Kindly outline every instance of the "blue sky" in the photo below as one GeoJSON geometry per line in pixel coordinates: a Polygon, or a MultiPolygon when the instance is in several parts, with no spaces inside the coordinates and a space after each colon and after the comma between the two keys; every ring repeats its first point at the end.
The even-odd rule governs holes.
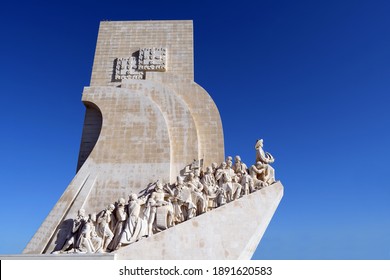
{"type": "Polygon", "coordinates": [[[207,90],[219,108],[224,128],[226,156],[239,154],[249,166],[255,159],[254,142],[263,137],[265,150],[271,152],[276,159],[273,165],[285,188],[285,195],[255,254],[254,259],[390,259],[390,185],[389,181],[390,135],[390,3],[386,1],[244,1],[224,3],[217,1],[23,1],[3,2],[0,12],[0,95],[0,128],[1,211],[0,254],[20,253],[48,214],[75,174],[85,109],[81,101],[82,88],[89,85],[99,24],[100,20],[173,20],[192,19],[194,27],[195,81],[207,90]]]}

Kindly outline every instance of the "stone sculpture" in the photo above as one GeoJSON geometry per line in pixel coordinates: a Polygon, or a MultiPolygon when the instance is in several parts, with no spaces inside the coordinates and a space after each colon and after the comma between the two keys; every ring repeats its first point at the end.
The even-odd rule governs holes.
{"type": "Polygon", "coordinates": [[[236,185],[233,185],[233,179],[236,175],[233,169],[232,168],[232,157],[228,156],[225,162],[222,162],[220,167],[216,172],[216,179],[218,182],[219,186],[223,189],[226,194],[227,200],[228,202],[232,201],[237,198],[238,195],[239,197],[239,193],[237,192],[236,185]]]}
{"type": "Polygon", "coordinates": [[[221,201],[222,197],[220,197],[225,195],[223,189],[219,188],[219,187],[216,182],[215,177],[213,173],[213,168],[210,166],[206,168],[206,171],[201,181],[205,189],[205,191],[207,198],[207,210],[213,209],[221,205],[221,201]]]}
{"type": "Polygon", "coordinates": [[[126,220],[127,220],[127,212],[125,209],[125,200],[124,198],[120,198],[117,203],[117,205],[115,211],[115,215],[116,221],[115,226],[112,232],[113,232],[114,237],[111,242],[108,246],[107,248],[111,251],[112,251],[116,250],[119,245],[122,232],[124,228],[126,220]]]}
{"type": "Polygon", "coordinates": [[[91,215],[90,213],[90,219],[89,217],[91,224],[90,222],[91,230],[91,238],[92,244],[94,248],[94,252],[97,253],[102,253],[103,251],[103,240],[98,234],[96,230],[97,220],[96,213],[92,213],[91,215]]]}
{"type": "Polygon", "coordinates": [[[192,196],[192,192],[190,187],[184,183],[184,179],[180,176],[177,176],[177,180],[173,192],[174,195],[172,196],[174,205],[174,209],[176,217],[177,222],[179,223],[192,218],[195,217],[197,208],[192,196]]]}
{"type": "Polygon", "coordinates": [[[237,175],[238,176],[240,176],[245,173],[247,168],[246,164],[241,161],[241,157],[238,155],[236,155],[235,158],[235,162],[232,168],[237,175]]]}
{"type": "Polygon", "coordinates": [[[256,160],[257,164],[258,162],[262,163],[264,171],[262,174],[263,180],[263,182],[267,184],[268,185],[273,184],[275,181],[275,173],[274,169],[270,164],[274,162],[274,157],[269,153],[264,151],[263,148],[263,139],[258,139],[255,145],[256,153],[256,160]]]}
{"type": "Polygon", "coordinates": [[[166,189],[170,196],[170,202],[172,203],[173,211],[173,217],[172,222],[174,225],[182,222],[185,220],[182,208],[183,208],[185,203],[184,202],[182,198],[183,192],[183,180],[181,176],[177,176],[177,179],[175,184],[171,187],[168,185],[166,185],[166,189]]]}
{"type": "Polygon", "coordinates": [[[95,214],[90,214],[88,220],[85,222],[85,211],[80,209],[74,223],[72,233],[60,253],[67,252],[71,246],[74,250],[70,252],[79,253],[111,252],[138,241],[143,238],[147,237],[181,223],[219,207],[272,184],[275,182],[273,169],[269,164],[275,161],[272,155],[262,150],[263,140],[258,140],[255,147],[257,162],[248,169],[246,164],[242,162],[240,156],[235,156],[234,163],[232,157],[228,156],[217,169],[218,164],[214,163],[206,167],[204,173],[201,165],[192,163],[185,182],[181,176],[176,176],[176,181],[171,187],[168,183],[164,185],[159,181],[149,185],[154,186],[150,192],[150,187],[144,190],[141,197],[134,193],[129,196],[128,204],[125,203],[125,198],[120,198],[115,204],[109,204],[107,208],[99,213],[97,220],[95,214]],[[95,222],[97,227],[97,233],[95,229],[95,222]]]}
{"type": "Polygon", "coordinates": [[[87,222],[85,223],[81,232],[81,240],[79,250],[83,253],[102,253],[102,238],[97,235],[95,227],[96,218],[96,214],[90,214],[87,222]]]}
{"type": "Polygon", "coordinates": [[[252,190],[253,192],[253,181],[251,177],[248,173],[248,168],[246,164],[241,161],[241,158],[238,154],[235,158],[235,162],[233,168],[234,172],[235,172],[237,177],[237,181],[241,184],[243,193],[244,195],[248,195],[252,190]]]}
{"type": "Polygon", "coordinates": [[[109,204],[106,209],[101,212],[98,216],[97,221],[97,231],[98,235],[102,238],[103,242],[103,250],[106,251],[108,246],[113,238],[115,236],[114,235],[109,225],[110,225],[112,212],[115,210],[115,206],[113,204],[109,204]]]}
{"type": "Polygon", "coordinates": [[[173,214],[172,211],[169,213],[169,207],[168,209],[169,203],[165,199],[165,194],[163,190],[163,186],[161,182],[157,182],[154,190],[148,200],[148,206],[147,210],[149,218],[148,229],[148,235],[152,235],[154,230],[163,230],[167,228],[170,223],[166,220],[165,216],[169,214],[173,214]]]}
{"type": "Polygon", "coordinates": [[[218,168],[216,169],[215,174],[215,178],[219,186],[222,187],[223,181],[223,177],[225,173],[227,164],[225,163],[227,162],[222,162],[218,168]]]}
{"type": "Polygon", "coordinates": [[[148,235],[148,219],[143,214],[141,210],[146,201],[146,197],[142,199],[138,198],[137,194],[134,193],[130,195],[128,206],[128,216],[123,232],[121,233],[120,242],[117,247],[119,248],[123,245],[127,245],[137,241],[144,237],[148,235]]]}
{"type": "Polygon", "coordinates": [[[196,206],[197,210],[197,214],[201,214],[205,212],[207,207],[207,204],[206,199],[203,192],[204,187],[203,186],[200,182],[198,176],[193,173],[189,173],[187,181],[187,185],[189,188],[191,192],[192,201],[196,206]]]}
{"type": "Polygon", "coordinates": [[[84,226],[86,222],[85,211],[84,209],[80,209],[77,214],[77,218],[73,220],[73,224],[71,230],[70,230],[65,238],[65,240],[64,244],[60,250],[54,250],[53,253],[63,253],[73,248],[74,253],[75,252],[79,252],[80,250],[81,234],[84,226]]]}

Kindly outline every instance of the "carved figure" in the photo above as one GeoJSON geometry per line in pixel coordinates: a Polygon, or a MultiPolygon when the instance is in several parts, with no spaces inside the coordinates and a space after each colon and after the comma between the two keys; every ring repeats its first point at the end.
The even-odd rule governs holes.
{"type": "Polygon", "coordinates": [[[127,214],[125,208],[125,200],[124,198],[120,198],[117,203],[117,208],[116,206],[115,213],[116,223],[113,231],[114,237],[110,244],[108,245],[108,249],[112,251],[116,250],[119,248],[118,246],[120,242],[122,232],[124,228],[126,220],[127,220],[127,214]]]}
{"type": "Polygon", "coordinates": [[[257,165],[252,165],[250,169],[250,174],[253,181],[253,190],[251,191],[255,191],[256,189],[260,189],[266,186],[267,186],[267,184],[264,180],[264,175],[265,169],[262,163],[262,162],[259,161],[255,164],[257,165]]]}
{"type": "Polygon", "coordinates": [[[227,166],[226,162],[222,162],[220,166],[215,172],[215,178],[218,183],[219,186],[222,187],[223,181],[223,177],[226,172],[226,166],[227,166]]]}
{"type": "Polygon", "coordinates": [[[264,181],[267,185],[272,185],[275,181],[275,173],[274,169],[270,164],[274,162],[274,158],[270,153],[266,152],[264,152],[263,147],[263,139],[258,139],[255,146],[256,152],[256,162],[260,162],[262,163],[265,170],[264,171],[263,175],[264,181]]]}
{"type": "Polygon", "coordinates": [[[203,185],[199,182],[199,177],[195,177],[195,173],[191,173],[188,175],[188,179],[187,186],[190,188],[191,192],[192,199],[197,208],[197,213],[198,215],[203,213],[206,212],[207,204],[205,196],[203,194],[203,185]]]}
{"type": "Polygon", "coordinates": [[[71,231],[69,232],[64,245],[62,249],[59,251],[52,252],[55,254],[58,253],[63,253],[73,247],[73,251],[75,252],[79,252],[81,234],[81,232],[86,222],[85,215],[85,211],[84,209],[80,209],[77,214],[77,218],[73,220],[73,226],[71,231]]]}
{"type": "Polygon", "coordinates": [[[227,202],[228,202],[232,201],[240,196],[240,194],[241,188],[237,189],[238,185],[234,185],[233,182],[233,178],[237,176],[236,175],[234,171],[231,167],[232,167],[232,162],[228,157],[227,162],[222,162],[221,165],[220,169],[217,170],[217,175],[216,179],[218,180],[219,184],[219,186],[223,188],[226,193],[227,202]]]}
{"type": "Polygon", "coordinates": [[[215,178],[216,176],[216,172],[218,168],[218,164],[215,162],[214,161],[211,165],[213,175],[214,175],[215,178]]]}
{"type": "Polygon", "coordinates": [[[240,155],[236,155],[235,158],[235,162],[233,166],[233,170],[234,170],[238,178],[237,177],[237,182],[238,182],[242,185],[242,189],[243,195],[248,195],[253,187],[253,181],[251,177],[249,176],[248,171],[247,165],[241,161],[240,155]]]}
{"type": "Polygon", "coordinates": [[[196,211],[197,209],[196,202],[193,197],[192,193],[192,189],[186,184],[184,182],[183,178],[180,176],[177,177],[176,187],[178,191],[177,193],[177,197],[184,220],[187,220],[192,218],[196,216],[196,211]]]}
{"type": "Polygon", "coordinates": [[[206,172],[201,180],[202,183],[204,187],[204,189],[207,199],[208,205],[207,203],[208,210],[211,209],[215,208],[219,206],[221,202],[221,196],[223,191],[224,193],[224,190],[218,186],[213,173],[213,168],[209,166],[209,167],[206,168],[206,172]]]}
{"type": "Polygon", "coordinates": [[[103,250],[107,252],[107,248],[114,236],[114,235],[109,226],[109,225],[111,221],[111,215],[114,210],[115,210],[115,206],[113,204],[109,204],[106,209],[101,212],[97,220],[97,231],[98,235],[102,238],[103,242],[103,250]]]}
{"type": "Polygon", "coordinates": [[[225,161],[227,165],[231,164],[232,167],[233,160],[231,156],[228,156],[225,161]]]}
{"type": "Polygon", "coordinates": [[[239,178],[237,176],[233,176],[232,179],[233,198],[233,200],[235,200],[241,197],[242,187],[242,186],[238,181],[239,178]]]}
{"type": "Polygon", "coordinates": [[[90,222],[91,228],[91,240],[95,250],[95,253],[102,253],[103,251],[103,241],[101,237],[97,234],[96,230],[96,226],[97,220],[96,213],[93,213],[89,215],[89,219],[91,223],[90,222]]]}
{"type": "Polygon", "coordinates": [[[99,236],[98,238],[95,228],[96,215],[92,214],[92,216],[90,213],[88,220],[84,225],[81,232],[80,251],[84,253],[90,253],[101,252],[102,250],[102,240],[99,236]]]}
{"type": "Polygon", "coordinates": [[[137,194],[131,194],[129,198],[128,211],[129,216],[128,217],[123,231],[121,235],[120,242],[118,245],[118,248],[124,245],[130,244],[135,242],[139,240],[143,237],[148,235],[148,221],[147,217],[143,216],[143,214],[141,210],[143,205],[146,203],[146,197],[142,199],[138,198],[137,194]]]}
{"type": "Polygon", "coordinates": [[[173,210],[172,206],[168,202],[164,200],[165,196],[161,182],[157,182],[154,190],[148,200],[148,209],[149,217],[148,230],[148,234],[150,237],[153,233],[153,229],[158,230],[166,229],[171,222],[166,219],[172,219],[173,214],[173,210]],[[159,209],[160,211],[159,215],[156,214],[159,209]],[[168,207],[162,208],[164,206],[168,207]]]}
{"type": "Polygon", "coordinates": [[[254,183],[252,177],[247,173],[243,173],[241,177],[240,183],[242,186],[242,191],[243,195],[247,195],[252,192],[254,191],[254,183]]]}
{"type": "Polygon", "coordinates": [[[173,208],[173,221],[171,221],[175,224],[183,222],[185,220],[185,216],[183,212],[184,209],[181,209],[186,207],[186,203],[183,199],[183,190],[184,182],[182,177],[177,175],[177,179],[172,189],[167,184],[166,188],[170,195],[170,200],[172,204],[173,208]]]}
{"type": "Polygon", "coordinates": [[[238,155],[236,155],[235,158],[235,162],[232,168],[238,177],[239,176],[241,178],[243,174],[247,174],[247,169],[248,169],[246,164],[241,161],[241,157],[238,155]]]}

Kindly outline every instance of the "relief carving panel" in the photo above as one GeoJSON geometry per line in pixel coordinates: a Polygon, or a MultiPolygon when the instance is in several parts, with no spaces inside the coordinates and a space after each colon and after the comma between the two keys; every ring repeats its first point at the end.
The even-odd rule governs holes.
{"type": "Polygon", "coordinates": [[[145,79],[145,72],[150,71],[165,72],[167,69],[167,48],[157,48],[142,48],[131,56],[126,58],[116,58],[114,62],[114,78],[116,81],[120,81],[124,79],[145,79]]]}

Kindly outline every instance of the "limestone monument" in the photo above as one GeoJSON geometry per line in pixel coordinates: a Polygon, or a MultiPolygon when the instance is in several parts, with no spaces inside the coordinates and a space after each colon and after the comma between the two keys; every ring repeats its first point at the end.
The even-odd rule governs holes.
{"type": "Polygon", "coordinates": [[[283,186],[275,178],[275,172],[271,165],[274,161],[273,155],[263,150],[263,140],[258,140],[255,146],[256,162],[248,168],[239,156],[225,158],[222,125],[218,109],[207,92],[194,81],[193,46],[193,30],[192,21],[103,21],[100,26],[90,85],[84,88],[82,99],[86,110],[76,175],[22,253],[31,256],[43,255],[49,258],[70,257],[129,259],[250,259],[283,195],[283,186]]]}

